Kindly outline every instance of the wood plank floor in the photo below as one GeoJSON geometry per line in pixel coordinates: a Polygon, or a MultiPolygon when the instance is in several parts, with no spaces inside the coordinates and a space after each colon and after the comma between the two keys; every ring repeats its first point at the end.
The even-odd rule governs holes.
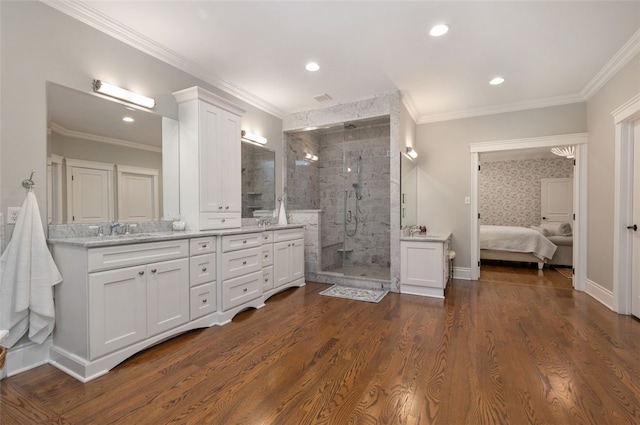
{"type": "Polygon", "coordinates": [[[571,281],[552,269],[539,275],[537,269],[483,266],[481,281],[451,281],[445,301],[390,293],[378,304],[350,301],[317,295],[327,286],[315,283],[271,297],[265,308],[241,313],[229,325],[193,331],[149,349],[122,363],[108,374],[84,385],[48,365],[0,381],[0,424],[26,424],[341,424],[640,424],[640,322],[631,317],[616,315],[587,295],[571,290],[571,281]]]}

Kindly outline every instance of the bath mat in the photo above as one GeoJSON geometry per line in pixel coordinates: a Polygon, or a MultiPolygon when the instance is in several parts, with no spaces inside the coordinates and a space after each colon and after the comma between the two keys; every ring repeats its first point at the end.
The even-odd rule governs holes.
{"type": "Polygon", "coordinates": [[[319,293],[321,295],[366,302],[379,303],[386,295],[390,291],[379,289],[369,289],[355,288],[339,285],[334,285],[329,288],[319,293]]]}
{"type": "Polygon", "coordinates": [[[572,269],[570,268],[568,268],[554,267],[555,272],[556,271],[564,277],[570,279],[572,279],[572,269]]]}

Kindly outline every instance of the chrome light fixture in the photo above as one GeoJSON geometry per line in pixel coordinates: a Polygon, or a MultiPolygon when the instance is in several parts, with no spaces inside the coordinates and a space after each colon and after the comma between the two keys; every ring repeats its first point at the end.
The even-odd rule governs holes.
{"type": "Polygon", "coordinates": [[[95,92],[115,98],[150,109],[154,107],[156,103],[154,99],[129,91],[97,79],[93,81],[92,87],[95,92]]]}
{"type": "Polygon", "coordinates": [[[571,158],[575,158],[575,147],[573,146],[565,146],[563,147],[555,147],[551,149],[551,152],[556,155],[564,157],[571,159],[571,158]]]}
{"type": "Polygon", "coordinates": [[[410,159],[414,159],[417,158],[418,155],[416,151],[411,147],[406,147],[406,154],[410,159]]]}
{"type": "Polygon", "coordinates": [[[241,140],[247,142],[259,145],[264,145],[267,143],[267,139],[264,137],[250,133],[244,130],[241,130],[241,140]]]}

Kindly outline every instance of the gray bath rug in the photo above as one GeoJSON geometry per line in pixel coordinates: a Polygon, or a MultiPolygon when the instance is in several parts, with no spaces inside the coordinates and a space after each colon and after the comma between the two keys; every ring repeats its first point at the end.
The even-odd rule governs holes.
{"type": "Polygon", "coordinates": [[[386,295],[390,291],[379,289],[369,289],[355,288],[338,285],[333,285],[333,286],[319,293],[322,295],[359,301],[362,301],[376,303],[380,302],[386,295]]]}

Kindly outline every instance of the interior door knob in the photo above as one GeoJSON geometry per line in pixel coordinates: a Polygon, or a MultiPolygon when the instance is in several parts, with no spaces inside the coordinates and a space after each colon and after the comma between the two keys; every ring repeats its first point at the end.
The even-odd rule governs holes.
{"type": "Polygon", "coordinates": [[[638,226],[635,224],[631,226],[627,226],[627,230],[628,229],[632,230],[631,229],[635,232],[636,230],[637,232],[638,226]]]}

